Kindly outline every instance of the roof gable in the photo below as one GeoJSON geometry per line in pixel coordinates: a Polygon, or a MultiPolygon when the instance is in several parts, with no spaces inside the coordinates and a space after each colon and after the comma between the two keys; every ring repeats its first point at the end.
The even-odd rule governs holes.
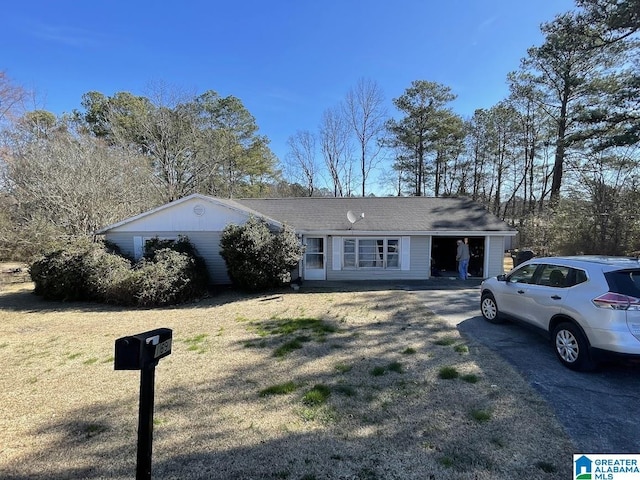
{"type": "MultiPolygon", "coordinates": [[[[103,234],[109,232],[148,232],[171,231],[220,231],[230,223],[243,223],[251,216],[266,217],[260,213],[254,211],[250,208],[229,200],[206,196],[199,194],[193,194],[103,228],[96,233],[103,234]]],[[[265,218],[269,222],[278,225],[282,225],[273,219],[265,218]]]]}

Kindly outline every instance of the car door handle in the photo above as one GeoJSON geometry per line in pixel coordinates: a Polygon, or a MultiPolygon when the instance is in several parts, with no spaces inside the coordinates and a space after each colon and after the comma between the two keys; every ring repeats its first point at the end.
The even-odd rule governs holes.
{"type": "Polygon", "coordinates": [[[553,295],[552,294],[551,299],[557,300],[561,300],[562,298],[562,297],[556,294],[557,295],[553,295]]]}
{"type": "Polygon", "coordinates": [[[523,294],[526,292],[523,290],[518,290],[517,293],[519,294],[523,294]]]}

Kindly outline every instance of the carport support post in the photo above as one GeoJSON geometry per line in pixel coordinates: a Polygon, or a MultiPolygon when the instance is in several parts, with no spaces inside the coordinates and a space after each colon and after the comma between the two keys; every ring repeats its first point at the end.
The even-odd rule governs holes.
{"type": "Polygon", "coordinates": [[[153,427],[154,393],[155,369],[158,361],[155,361],[141,368],[140,387],[139,414],[136,480],[151,480],[152,447],[153,427]]]}

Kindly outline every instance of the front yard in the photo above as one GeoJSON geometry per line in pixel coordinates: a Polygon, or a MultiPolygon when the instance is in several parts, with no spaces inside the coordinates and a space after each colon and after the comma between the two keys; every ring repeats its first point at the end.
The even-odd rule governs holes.
{"type": "Polygon", "coordinates": [[[401,290],[335,292],[305,289],[249,297],[227,292],[194,304],[169,309],[131,310],[86,303],[61,304],[42,301],[31,293],[31,283],[7,286],[0,293],[0,471],[2,479],[132,479],[135,472],[139,371],[113,371],[114,339],[160,327],[173,328],[173,352],[156,368],[153,477],[160,479],[441,479],[559,479],[571,476],[573,446],[544,402],[512,369],[484,347],[471,343],[401,290]]]}

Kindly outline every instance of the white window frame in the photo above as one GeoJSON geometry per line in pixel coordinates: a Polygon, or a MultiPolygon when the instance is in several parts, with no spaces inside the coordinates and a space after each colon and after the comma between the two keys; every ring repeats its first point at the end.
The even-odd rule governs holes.
{"type": "Polygon", "coordinates": [[[169,240],[178,241],[179,236],[162,236],[155,235],[151,236],[133,236],[134,250],[134,259],[138,260],[143,257],[145,247],[147,241],[156,239],[157,238],[160,240],[169,240]]]}
{"type": "Polygon", "coordinates": [[[398,270],[403,269],[402,265],[405,258],[402,253],[403,242],[401,237],[343,237],[341,244],[342,269],[347,270],[398,270]],[[361,258],[363,256],[365,245],[361,246],[361,242],[374,242],[373,246],[377,254],[382,254],[382,258],[378,260],[374,258],[373,260],[361,258]],[[354,242],[353,251],[346,251],[351,249],[345,248],[347,242],[354,242]],[[395,252],[389,252],[389,242],[395,242],[395,252]],[[389,267],[389,257],[396,257],[395,265],[389,267]],[[363,265],[364,262],[381,263],[380,265],[363,265]],[[346,258],[353,258],[353,261],[347,266],[346,258]],[[380,245],[382,248],[382,252],[379,251],[380,245]],[[382,241],[382,245],[378,243],[382,241]]]}

